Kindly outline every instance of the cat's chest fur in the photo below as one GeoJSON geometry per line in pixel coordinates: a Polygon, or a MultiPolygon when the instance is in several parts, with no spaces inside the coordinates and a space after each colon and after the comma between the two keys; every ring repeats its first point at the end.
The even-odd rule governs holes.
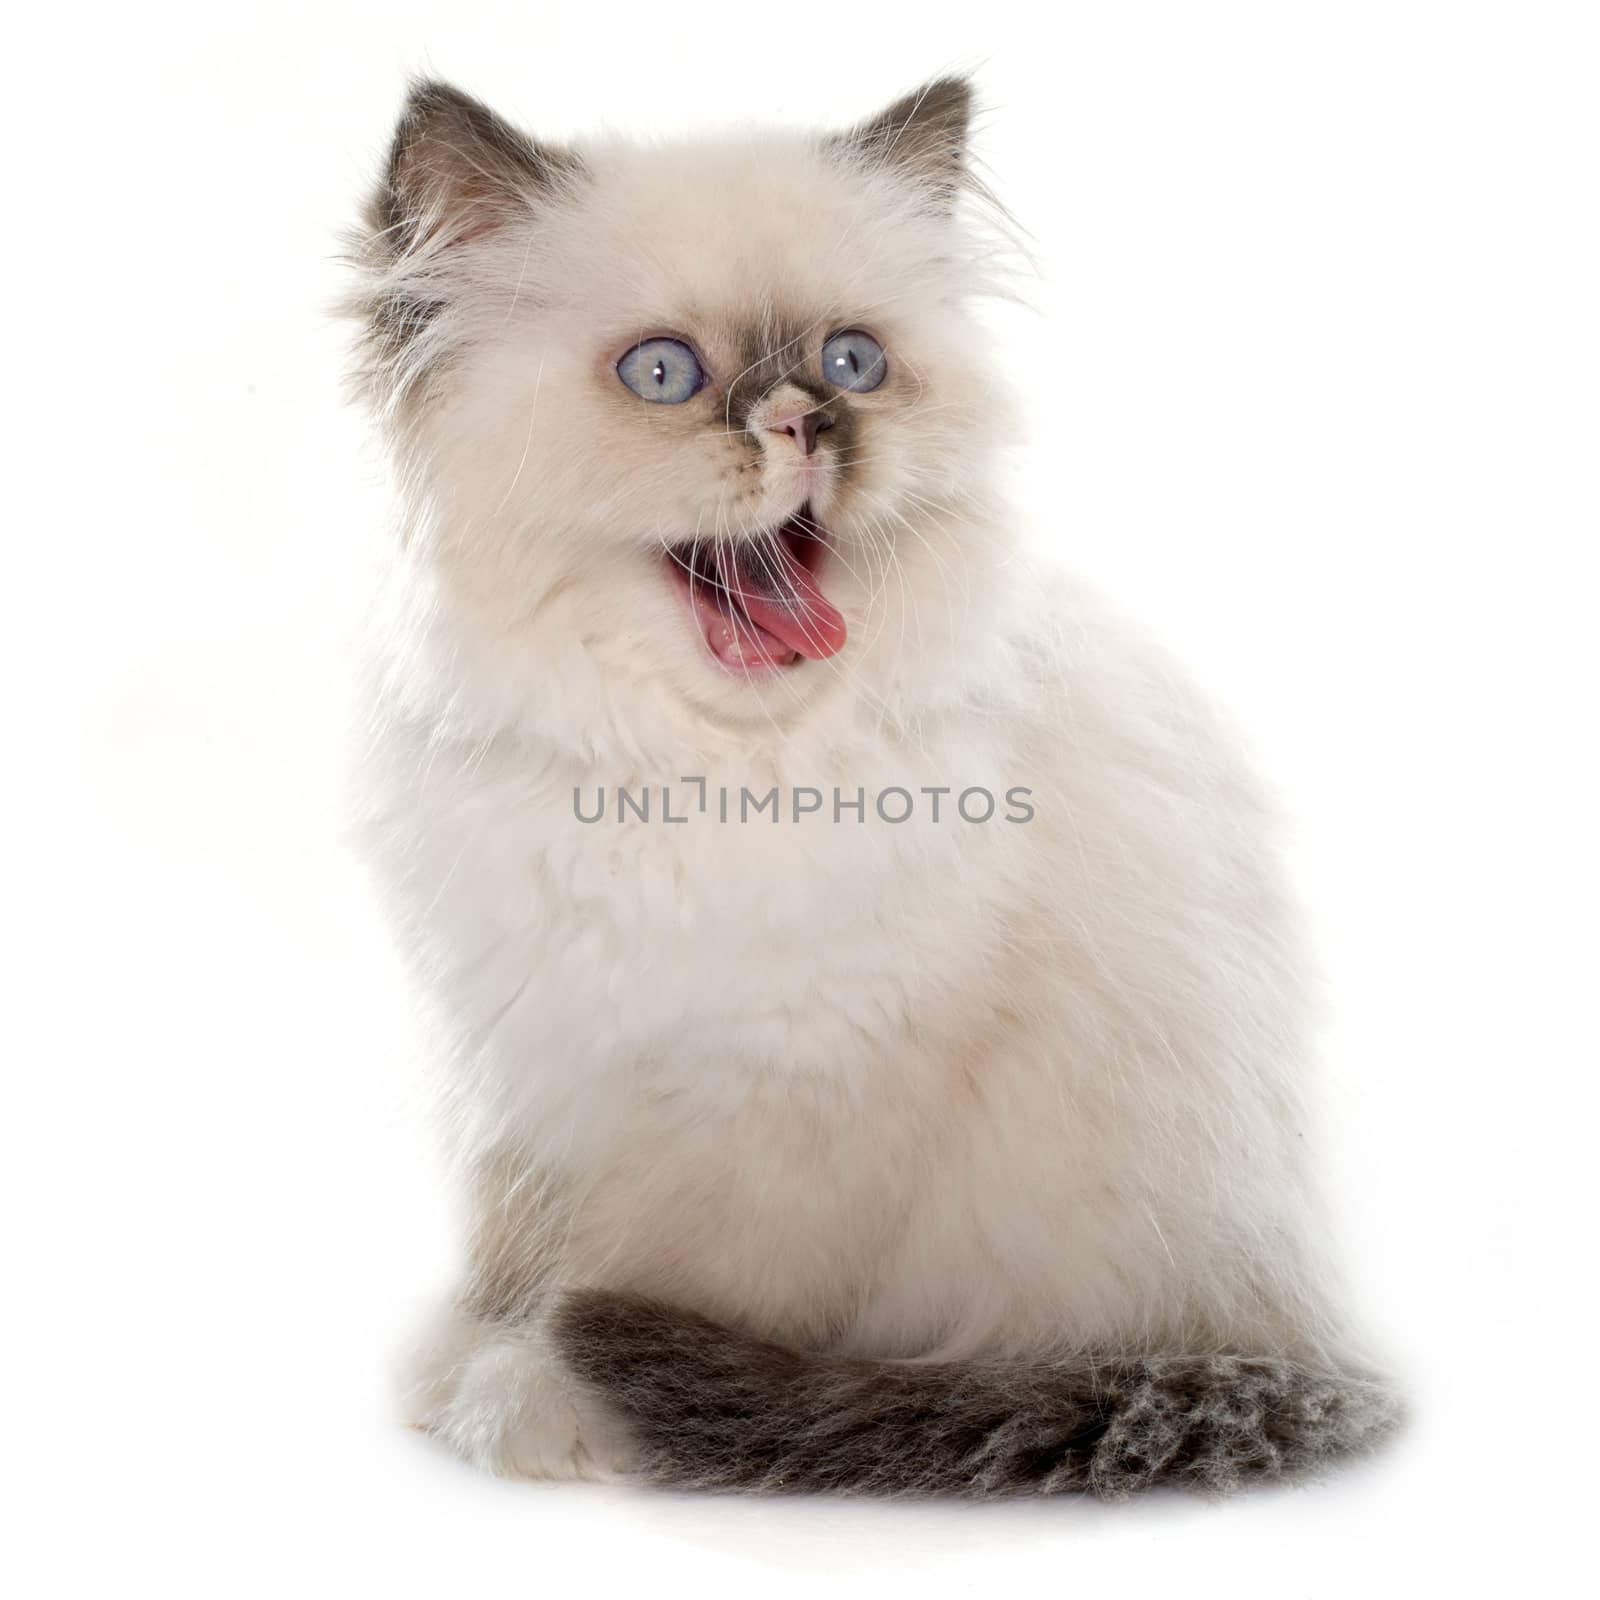
{"type": "MultiPolygon", "coordinates": [[[[964,1016],[977,974],[1002,962],[1010,911],[1024,894],[1023,826],[1005,820],[1003,800],[988,822],[964,821],[952,796],[927,796],[954,771],[992,765],[967,739],[959,748],[922,747],[854,770],[847,785],[824,770],[761,771],[663,784],[556,764],[544,769],[510,751],[474,758],[435,754],[392,791],[404,803],[382,831],[405,865],[390,875],[402,919],[412,925],[425,980],[449,1018],[455,1059],[471,1066],[479,1115],[585,1159],[616,1138],[654,1102],[693,1100],[702,1116],[738,1116],[754,1086],[776,1075],[848,1082],[893,1072],[914,1039],[983,1025],[964,1016]],[[875,799],[893,785],[911,799],[906,822],[885,821],[875,799]],[[794,792],[804,787],[821,792],[821,808],[794,815],[794,792]],[[755,807],[776,786],[777,802],[755,807]]],[[[885,806],[890,817],[907,808],[898,793],[885,806]]]]}

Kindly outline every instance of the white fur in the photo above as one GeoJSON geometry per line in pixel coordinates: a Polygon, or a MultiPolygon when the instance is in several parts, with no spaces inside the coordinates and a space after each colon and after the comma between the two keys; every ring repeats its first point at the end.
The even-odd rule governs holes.
{"type": "MultiPolygon", "coordinates": [[[[565,1282],[640,1290],[798,1345],[898,1357],[1189,1347],[1328,1353],[1341,1345],[1302,1144],[1303,958],[1278,882],[1272,816],[1229,736],[1165,659],[1070,581],[1032,571],[987,475],[1004,419],[968,307],[985,247],[890,171],[848,170],[804,138],[768,138],[586,151],[592,178],[569,200],[430,262],[452,301],[430,337],[457,352],[445,393],[392,423],[407,494],[406,528],[374,660],[364,839],[433,1025],[448,1131],[465,1175],[512,1172],[487,1204],[532,1260],[528,1303],[565,1282]],[[746,441],[695,437],[621,388],[609,365],[640,334],[687,328],[706,343],[771,306],[878,330],[907,386],[869,406],[871,459],[846,497],[829,477],[811,487],[842,553],[824,584],[852,629],[843,655],[748,685],[710,663],[658,568],[658,540],[761,525],[794,504],[798,461],[768,436],[755,485],[732,475],[746,441]],[[712,785],[1028,787],[1037,813],[1030,823],[907,822],[578,823],[571,793],[672,784],[693,773],[712,785]]],[[[418,1383],[418,1418],[492,1469],[538,1475],[607,1474],[627,1453],[598,1417],[582,1423],[532,1317],[517,1333],[458,1321],[418,1383]]]]}
{"type": "Polygon", "coordinates": [[[490,1324],[453,1305],[442,1308],[417,1342],[403,1382],[403,1410],[413,1425],[446,1438],[472,1463],[498,1475],[519,1477],[612,1479],[623,1476],[627,1465],[627,1443],[596,1405],[567,1380],[536,1327],[514,1329],[490,1324]]]}

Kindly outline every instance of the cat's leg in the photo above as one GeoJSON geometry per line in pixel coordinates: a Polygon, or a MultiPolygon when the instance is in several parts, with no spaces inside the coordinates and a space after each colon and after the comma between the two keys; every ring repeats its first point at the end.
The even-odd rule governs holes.
{"type": "Polygon", "coordinates": [[[407,1378],[406,1407],[409,1421],[449,1444],[468,1461],[499,1476],[615,1480],[626,1474],[628,1451],[624,1432],[569,1378],[539,1319],[519,1325],[479,1317],[463,1306],[451,1306],[426,1333],[407,1378]]]}
{"type": "Polygon", "coordinates": [[[626,1473],[628,1452],[625,1434],[568,1376],[546,1331],[547,1313],[559,1300],[561,1218],[549,1192],[503,1156],[477,1164],[473,1186],[477,1216],[471,1252],[471,1275],[462,1293],[426,1326],[404,1374],[403,1406],[408,1421],[451,1445],[465,1459],[500,1476],[615,1480],[626,1473]]]}

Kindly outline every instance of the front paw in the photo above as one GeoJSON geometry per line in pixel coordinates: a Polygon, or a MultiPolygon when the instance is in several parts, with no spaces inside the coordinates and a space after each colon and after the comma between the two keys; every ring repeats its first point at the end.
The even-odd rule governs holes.
{"type": "Polygon", "coordinates": [[[448,1442],[463,1458],[499,1476],[614,1481],[626,1477],[628,1451],[621,1429],[563,1373],[537,1326],[507,1327],[452,1310],[430,1329],[406,1378],[405,1409],[411,1423],[448,1442]]]}

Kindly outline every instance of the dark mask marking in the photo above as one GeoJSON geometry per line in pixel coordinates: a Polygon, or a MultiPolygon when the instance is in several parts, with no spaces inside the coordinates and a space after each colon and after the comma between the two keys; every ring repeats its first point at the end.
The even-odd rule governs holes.
{"type": "MultiPolygon", "coordinates": [[[[736,342],[739,363],[722,406],[713,419],[718,430],[744,431],[756,406],[780,386],[788,385],[800,391],[829,424],[816,437],[815,450],[818,457],[832,458],[841,477],[847,481],[858,454],[859,412],[844,393],[823,381],[819,369],[821,345],[836,328],[826,320],[785,319],[741,330],[736,342]]],[[[751,440],[752,448],[759,451],[759,441],[751,440]]]]}

